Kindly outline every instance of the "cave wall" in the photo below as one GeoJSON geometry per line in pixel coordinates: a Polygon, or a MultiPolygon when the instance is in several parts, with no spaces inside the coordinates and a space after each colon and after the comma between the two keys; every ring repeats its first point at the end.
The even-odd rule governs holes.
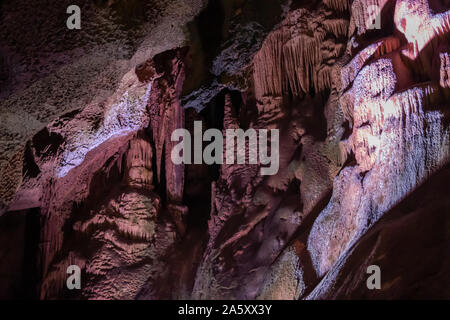
{"type": "MultiPolygon", "coordinates": [[[[446,0],[262,1],[134,1],[129,3],[119,0],[86,2],[81,9],[89,13],[79,34],[51,25],[60,14],[57,6],[35,19],[53,16],[45,27],[18,42],[21,20],[13,20],[19,10],[41,10],[38,3],[2,2],[1,26],[8,31],[0,40],[4,76],[1,94],[0,228],[5,231],[1,244],[2,274],[8,275],[0,288],[2,297],[54,299],[357,299],[448,298],[449,207],[446,198],[450,140],[449,126],[450,70],[449,54],[450,4],[446,0]],[[193,135],[195,122],[201,122],[203,132],[208,129],[277,129],[279,133],[279,171],[273,176],[261,176],[261,164],[174,164],[171,159],[173,130],[185,128],[193,135]],[[382,290],[366,290],[366,268],[374,263],[383,269],[382,290]],[[67,266],[76,264],[82,268],[82,290],[69,291],[65,286],[67,266]],[[366,7],[378,5],[381,29],[373,29],[366,7]]],[[[247,155],[254,146],[248,144],[240,151],[247,155]]]]}

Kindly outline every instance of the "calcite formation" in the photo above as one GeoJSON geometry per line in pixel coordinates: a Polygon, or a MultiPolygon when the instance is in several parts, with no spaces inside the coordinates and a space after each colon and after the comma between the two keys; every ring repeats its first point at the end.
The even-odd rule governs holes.
{"type": "MultiPolygon", "coordinates": [[[[0,173],[0,298],[72,299],[366,299],[449,298],[450,205],[448,200],[450,153],[450,3],[446,0],[247,0],[132,1],[82,2],[82,30],[63,30],[65,16],[40,9],[39,0],[2,3],[0,50],[0,173]],[[171,138],[174,130],[185,129],[193,136],[199,122],[203,131],[214,128],[226,135],[228,129],[279,130],[279,149],[268,151],[277,153],[279,169],[274,175],[261,175],[262,163],[174,163],[170,154],[178,142],[171,138]],[[74,264],[82,270],[81,290],[68,290],[66,269],[74,264]],[[368,266],[381,267],[381,289],[371,290],[366,285],[368,266]],[[35,21],[25,24],[21,11],[36,10],[35,21]]],[[[255,146],[247,143],[233,154],[244,154],[247,161],[255,146]]],[[[53,1],[56,9],[65,12],[68,1],[53,1]]],[[[222,152],[226,158],[227,146],[224,138],[222,152]]]]}

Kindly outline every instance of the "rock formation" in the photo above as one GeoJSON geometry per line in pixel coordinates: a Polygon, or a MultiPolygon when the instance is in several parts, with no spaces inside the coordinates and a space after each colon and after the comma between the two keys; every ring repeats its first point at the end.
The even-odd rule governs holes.
{"type": "MultiPolygon", "coordinates": [[[[34,0],[1,3],[0,27],[7,32],[0,36],[0,173],[0,257],[0,298],[72,299],[370,299],[449,298],[449,204],[445,193],[449,186],[450,140],[450,3],[446,0],[247,0],[131,1],[82,1],[82,30],[64,30],[66,0],[46,11],[34,0]],[[175,164],[171,157],[174,129],[185,129],[194,136],[194,122],[201,122],[203,131],[214,128],[225,134],[232,129],[276,129],[279,133],[279,170],[275,175],[261,176],[262,163],[175,164]],[[378,265],[383,275],[380,290],[369,290],[366,285],[367,266],[378,265]],[[82,289],[67,290],[67,266],[76,265],[82,269],[82,289]],[[38,12],[33,21],[20,15],[24,12],[38,12]]],[[[257,146],[247,143],[233,153],[248,156],[257,146]]],[[[228,152],[224,139],[223,159],[228,152]]]]}

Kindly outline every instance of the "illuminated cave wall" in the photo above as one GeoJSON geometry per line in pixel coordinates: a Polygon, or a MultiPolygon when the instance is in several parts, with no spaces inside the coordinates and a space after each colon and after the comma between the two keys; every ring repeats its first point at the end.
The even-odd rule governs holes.
{"type": "Polygon", "coordinates": [[[2,2],[0,49],[1,88],[0,235],[0,297],[55,299],[346,299],[449,298],[450,245],[449,156],[450,59],[449,55],[450,3],[446,0],[355,0],[299,1],[253,0],[117,1],[82,1],[83,28],[75,31],[65,30],[67,0],[44,10],[37,1],[2,2]],[[279,129],[279,172],[271,177],[260,175],[261,164],[173,164],[171,132],[183,127],[193,134],[196,120],[206,129],[279,129]],[[82,289],[68,291],[66,267],[77,264],[82,270],[82,289]],[[381,290],[366,289],[367,269],[372,264],[383,270],[381,290]],[[378,27],[367,7],[379,8],[378,27]],[[34,23],[43,27],[28,31],[34,23]]]}

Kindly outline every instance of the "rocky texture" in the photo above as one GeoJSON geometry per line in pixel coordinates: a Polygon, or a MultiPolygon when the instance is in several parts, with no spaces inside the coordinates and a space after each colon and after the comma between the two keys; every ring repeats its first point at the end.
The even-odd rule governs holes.
{"type": "MultiPolygon", "coordinates": [[[[143,63],[160,52],[181,46],[186,42],[185,26],[201,9],[205,3],[201,0],[183,1],[115,1],[78,1],[82,14],[82,29],[75,31],[66,29],[66,8],[73,2],[69,1],[49,1],[44,5],[39,1],[6,1],[1,4],[1,20],[0,57],[2,74],[1,111],[0,171],[2,178],[0,191],[2,212],[11,201],[14,193],[20,184],[20,169],[22,165],[23,145],[28,140],[54,120],[91,105],[99,105],[100,110],[92,111],[102,121],[107,119],[100,115],[107,100],[118,99],[117,113],[128,99],[118,87],[124,77],[139,64],[143,63]]],[[[134,125],[141,121],[141,115],[137,114],[131,121],[134,125]]],[[[92,134],[99,136],[112,128],[99,128],[99,132],[92,134]]],[[[77,148],[87,149],[80,140],[77,148]]],[[[104,141],[112,135],[105,134],[101,139],[104,141]]],[[[117,128],[121,124],[110,124],[117,128]]],[[[93,141],[98,138],[90,136],[93,141]]],[[[99,142],[91,141],[91,145],[99,142]]]]}
{"type": "MultiPolygon", "coordinates": [[[[253,101],[247,98],[247,105],[237,106],[231,104],[229,99],[225,100],[225,123],[241,125],[239,120],[227,121],[227,114],[233,115],[238,106],[242,112],[250,107],[250,103],[256,104],[255,114],[248,127],[255,128],[279,128],[282,144],[280,152],[280,170],[277,175],[264,179],[248,165],[241,169],[237,166],[222,166],[222,176],[215,185],[215,206],[210,224],[210,240],[206,258],[198,272],[194,295],[199,298],[214,297],[253,299],[259,295],[267,278],[271,276],[269,270],[304,219],[310,214],[313,208],[326,194],[331,187],[333,164],[337,166],[338,159],[331,152],[338,149],[336,137],[343,134],[343,130],[330,130],[328,147],[320,142],[327,136],[326,129],[309,128],[308,120],[323,112],[327,101],[325,90],[329,93],[331,84],[327,80],[328,64],[342,55],[345,45],[338,42],[341,29],[324,26],[321,22],[325,15],[332,15],[334,10],[322,5],[311,13],[303,8],[292,10],[279,28],[268,35],[259,52],[255,55],[252,65],[253,101]],[[319,74],[320,69],[324,76],[319,78],[309,77],[310,73],[319,74]],[[329,38],[328,43],[322,42],[325,38],[329,38]],[[310,37],[311,30],[317,30],[310,37]]],[[[304,288],[290,291],[297,297],[304,288]]]]}
{"type": "Polygon", "coordinates": [[[349,251],[336,274],[333,285],[324,290],[324,286],[320,286],[307,297],[312,299],[448,299],[449,290],[448,285],[449,277],[447,273],[449,266],[449,258],[447,253],[449,249],[449,224],[448,220],[449,204],[444,194],[449,176],[449,167],[446,165],[409,196],[385,214],[349,251]],[[366,271],[369,265],[378,265],[383,270],[381,290],[367,290],[366,283],[367,276],[366,271]]]}
{"type": "MultiPolygon", "coordinates": [[[[424,68],[410,69],[403,63],[402,55],[411,56],[400,48],[391,47],[392,52],[388,52],[372,61],[359,71],[351,84],[342,91],[343,105],[350,103],[351,109],[344,112],[351,123],[354,130],[349,138],[350,148],[354,153],[357,165],[345,168],[336,179],[331,201],[315,222],[308,240],[308,246],[316,272],[321,277],[326,275],[315,291],[323,290],[322,286],[329,286],[334,275],[341,266],[347,250],[383,215],[440,167],[448,161],[449,149],[449,135],[447,121],[444,114],[435,111],[437,107],[446,105],[448,100],[448,92],[439,87],[440,79],[430,70],[424,68]],[[413,82],[415,72],[423,74],[427,81],[417,84],[413,82]]],[[[404,1],[398,1],[394,9],[397,17],[404,9],[404,1]]],[[[437,60],[440,53],[431,48],[424,53],[437,60]]],[[[427,14],[427,8],[423,7],[419,10],[427,14]]],[[[416,58],[423,48],[419,47],[416,58]]]]}
{"type": "MultiPolygon", "coordinates": [[[[9,33],[1,38],[2,71],[1,114],[1,203],[0,229],[5,232],[0,257],[17,268],[2,263],[1,271],[8,280],[0,288],[1,297],[19,297],[105,299],[255,299],[448,298],[448,205],[444,191],[448,188],[449,137],[449,5],[445,0],[224,1],[150,1],[117,1],[85,3],[82,30],[76,33],[58,29],[52,20],[20,43],[14,20],[19,9],[31,10],[37,5],[5,2],[1,25],[9,33]],[[174,165],[170,156],[174,145],[170,134],[181,127],[194,134],[194,121],[201,121],[203,130],[215,128],[225,133],[227,129],[279,129],[279,172],[272,176],[260,176],[261,164],[174,165]],[[70,291],[65,288],[66,268],[74,263],[83,269],[82,291],[70,291]],[[378,264],[382,271],[382,290],[366,289],[367,265],[378,264]],[[373,29],[369,6],[379,6],[381,29],[373,29]],[[64,43],[54,44],[55,31],[64,34],[64,43]],[[6,244],[7,239],[17,239],[16,245],[6,244]]],[[[241,152],[249,153],[255,147],[247,144],[241,152]]]]}

